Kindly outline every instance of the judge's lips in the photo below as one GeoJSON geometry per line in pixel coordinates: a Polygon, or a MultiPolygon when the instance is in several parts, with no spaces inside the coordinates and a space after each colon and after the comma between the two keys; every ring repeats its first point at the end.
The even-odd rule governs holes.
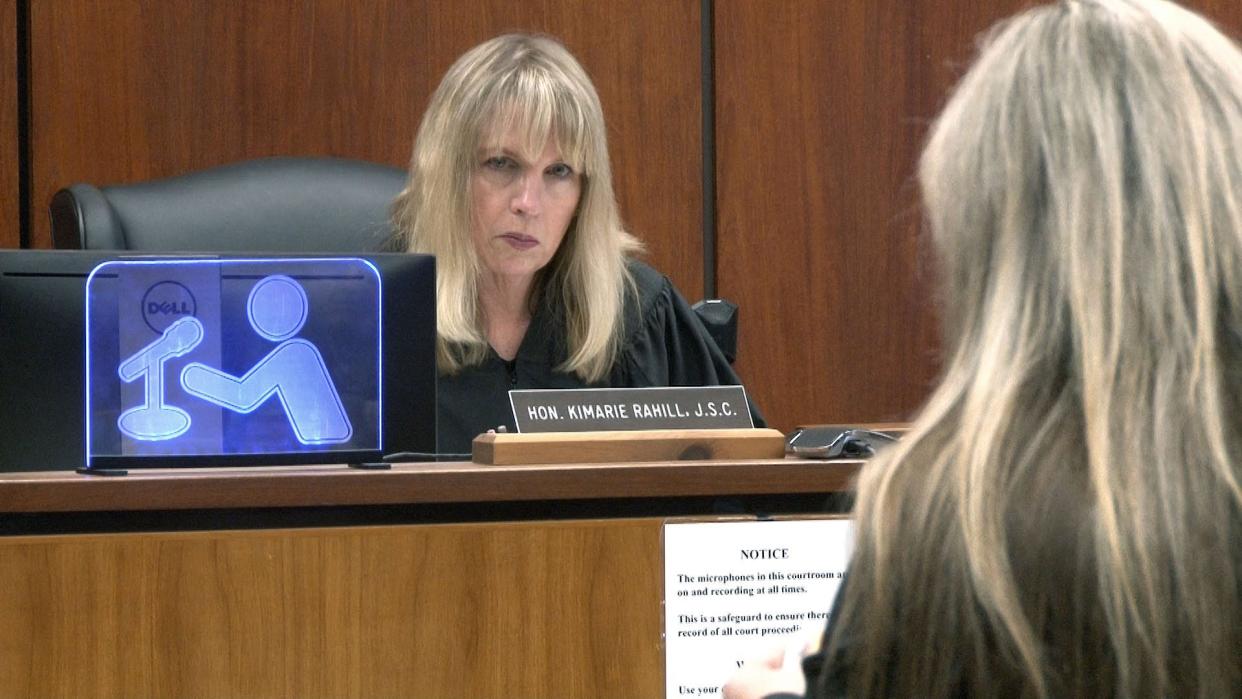
{"type": "Polygon", "coordinates": [[[498,236],[511,246],[515,248],[523,250],[533,248],[539,244],[538,239],[528,235],[517,233],[506,233],[498,236]]]}

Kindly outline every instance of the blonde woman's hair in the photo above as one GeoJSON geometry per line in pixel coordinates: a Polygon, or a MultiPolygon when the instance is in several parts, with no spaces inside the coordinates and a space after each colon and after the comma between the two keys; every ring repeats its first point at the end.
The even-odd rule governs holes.
{"type": "Polygon", "coordinates": [[[1079,0],[1034,9],[997,27],[933,128],[918,172],[942,280],[947,359],[942,380],[903,442],[868,465],[859,479],[856,552],[830,648],[848,681],[850,696],[1226,696],[1242,692],[1242,474],[1242,52],[1200,16],[1163,0],[1079,0]]]}
{"type": "Polygon", "coordinates": [[[437,255],[438,364],[449,374],[482,361],[488,350],[477,290],[481,264],[472,245],[471,177],[483,139],[498,130],[521,129],[528,152],[538,153],[552,137],[565,161],[581,175],[582,189],[577,211],[555,256],[538,277],[532,304],[551,295],[564,311],[568,357],[561,369],[591,383],[605,377],[617,354],[624,318],[625,295],[633,290],[626,259],[642,247],[623,227],[614,197],[602,107],[592,82],[574,57],[558,41],[542,36],[511,34],[497,37],[473,48],[455,61],[433,95],[415,140],[407,185],[394,202],[394,224],[409,251],[437,255]]]}

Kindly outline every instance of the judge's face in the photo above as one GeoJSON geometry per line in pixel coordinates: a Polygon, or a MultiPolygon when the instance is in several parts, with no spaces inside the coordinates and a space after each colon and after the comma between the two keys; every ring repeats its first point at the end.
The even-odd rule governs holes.
{"type": "Polygon", "coordinates": [[[578,205],[581,192],[581,175],[563,161],[554,139],[550,137],[539,154],[525,153],[521,131],[515,128],[505,132],[495,132],[485,139],[477,154],[471,178],[474,247],[486,273],[515,282],[528,281],[539,270],[547,265],[561,244],[578,205]]]}

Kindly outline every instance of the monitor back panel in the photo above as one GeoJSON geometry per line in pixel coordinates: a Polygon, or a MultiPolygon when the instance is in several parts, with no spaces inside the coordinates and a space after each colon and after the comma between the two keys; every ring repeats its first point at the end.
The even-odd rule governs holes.
{"type": "Polygon", "coordinates": [[[425,256],[373,255],[350,258],[259,258],[222,256],[170,264],[163,260],[117,258],[116,253],[7,251],[0,254],[0,469],[29,470],[105,467],[251,465],[286,463],[345,463],[399,451],[435,451],[434,260],[425,256]]]}
{"type": "Polygon", "coordinates": [[[84,465],[84,364],[82,358],[86,278],[102,256],[69,252],[7,251],[0,251],[0,469],[13,471],[74,469],[84,465]]]}

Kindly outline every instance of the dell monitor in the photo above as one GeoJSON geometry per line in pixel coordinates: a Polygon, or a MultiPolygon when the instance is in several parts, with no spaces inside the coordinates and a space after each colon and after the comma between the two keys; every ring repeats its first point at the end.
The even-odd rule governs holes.
{"type": "Polygon", "coordinates": [[[144,256],[95,251],[0,251],[0,468],[11,470],[361,462],[398,452],[435,452],[435,267],[430,256],[399,254],[340,256],[203,255],[144,256]]]}

